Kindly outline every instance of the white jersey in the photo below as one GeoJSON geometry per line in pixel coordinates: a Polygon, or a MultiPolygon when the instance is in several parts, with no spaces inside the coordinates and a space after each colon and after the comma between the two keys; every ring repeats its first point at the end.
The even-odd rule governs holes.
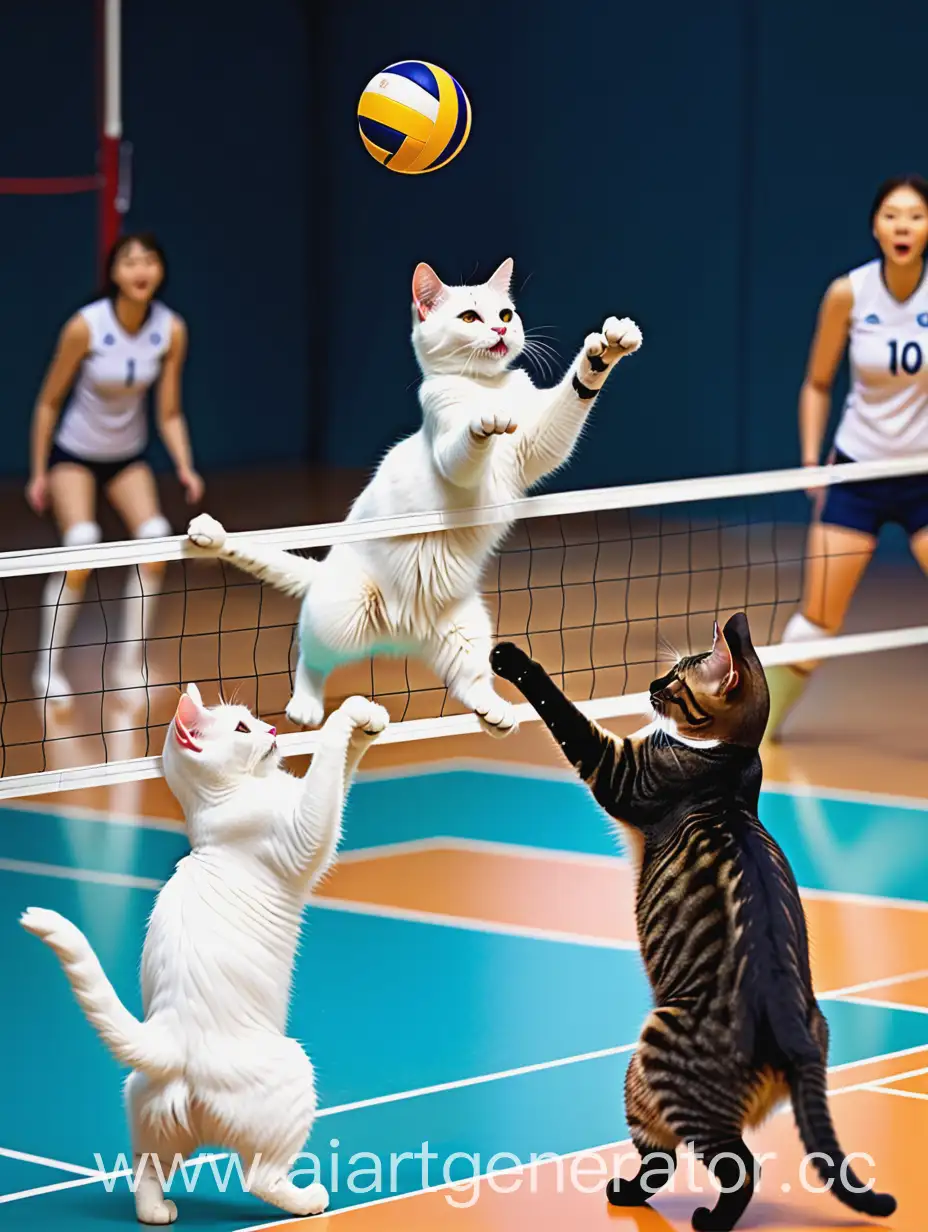
{"type": "Polygon", "coordinates": [[[135,456],[145,449],[148,439],[146,392],[160,375],[163,358],[171,344],[174,316],[162,303],[155,301],[141,330],[135,335],[128,334],[118,321],[111,299],[105,298],[88,305],[80,313],[90,329],[90,345],[60,422],[55,441],[61,448],[88,462],[117,461],[135,456]]]}
{"type": "Polygon", "coordinates": [[[888,291],[883,280],[881,261],[877,259],[849,273],[853,293],[849,345],[851,386],[835,439],[836,448],[855,461],[871,461],[928,451],[928,273],[908,301],[900,303],[888,291]]]}

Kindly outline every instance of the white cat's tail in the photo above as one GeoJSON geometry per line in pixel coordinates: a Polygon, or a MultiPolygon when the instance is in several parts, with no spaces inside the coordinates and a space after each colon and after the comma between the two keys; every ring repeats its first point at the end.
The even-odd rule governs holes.
{"type": "Polygon", "coordinates": [[[168,1077],[182,1073],[182,1060],[169,1035],[158,1025],[138,1021],[122,1004],[86,937],[72,922],[53,910],[30,907],[19,917],[22,927],[39,938],[56,953],[68,979],[75,997],[85,1014],[115,1058],[123,1064],[154,1077],[168,1077]]]}
{"type": "Polygon", "coordinates": [[[279,590],[296,598],[301,598],[309,591],[320,562],[282,550],[241,540],[229,541],[224,527],[208,514],[200,514],[191,521],[188,528],[188,537],[196,546],[233,563],[244,571],[279,590]]]}

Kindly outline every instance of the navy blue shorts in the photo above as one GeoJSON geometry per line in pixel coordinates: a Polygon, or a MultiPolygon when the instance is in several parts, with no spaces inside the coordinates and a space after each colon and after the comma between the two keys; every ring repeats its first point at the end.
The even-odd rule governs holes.
{"type": "MultiPolygon", "coordinates": [[[[858,531],[876,537],[883,526],[894,522],[902,527],[909,539],[928,526],[928,474],[835,484],[829,487],[821,515],[821,522],[858,531]]],[[[844,464],[854,461],[836,449],[834,459],[834,464],[844,464]]]]}
{"type": "Polygon", "coordinates": [[[101,486],[105,486],[124,470],[135,464],[146,460],[145,454],[141,453],[121,460],[99,461],[90,461],[76,456],[55,443],[52,447],[46,469],[51,470],[56,464],[65,463],[78,465],[90,471],[101,486]]]}

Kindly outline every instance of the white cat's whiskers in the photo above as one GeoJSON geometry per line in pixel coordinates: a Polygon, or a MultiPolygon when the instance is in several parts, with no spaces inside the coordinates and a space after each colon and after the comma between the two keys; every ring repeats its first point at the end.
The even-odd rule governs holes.
{"type": "Polygon", "coordinates": [[[560,356],[554,348],[533,338],[526,338],[523,349],[523,353],[529,361],[537,365],[548,379],[553,379],[553,361],[559,360],[560,356]]]}

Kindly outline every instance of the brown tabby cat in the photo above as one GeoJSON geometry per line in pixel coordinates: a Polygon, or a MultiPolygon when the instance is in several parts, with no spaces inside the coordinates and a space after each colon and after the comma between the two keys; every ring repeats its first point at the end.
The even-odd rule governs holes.
{"type": "Polygon", "coordinates": [[[674,1175],[678,1143],[691,1144],[711,1170],[721,1191],[714,1209],[697,1208],[691,1221],[698,1232],[731,1230],[751,1202],[757,1165],[741,1135],[761,1123],[781,1100],[790,1096],[801,1138],[824,1182],[850,1208],[871,1216],[889,1216],[897,1206],[892,1196],[865,1189],[846,1163],[830,1117],[826,1092],[828,1027],[813,993],[805,918],[787,858],[756,816],[763,773],[758,751],[769,713],[767,683],[743,612],[715,632],[712,651],[683,659],[650,686],[655,722],[630,738],[619,739],[584,717],[538,664],[510,642],[497,645],[491,658],[495,673],[513,683],[536,709],[598,802],[623,828],[637,873],[636,928],[656,1006],[646,1021],[626,1078],[626,1117],[642,1163],[635,1179],[611,1181],[606,1194],[614,1206],[641,1206],[674,1175]]]}

